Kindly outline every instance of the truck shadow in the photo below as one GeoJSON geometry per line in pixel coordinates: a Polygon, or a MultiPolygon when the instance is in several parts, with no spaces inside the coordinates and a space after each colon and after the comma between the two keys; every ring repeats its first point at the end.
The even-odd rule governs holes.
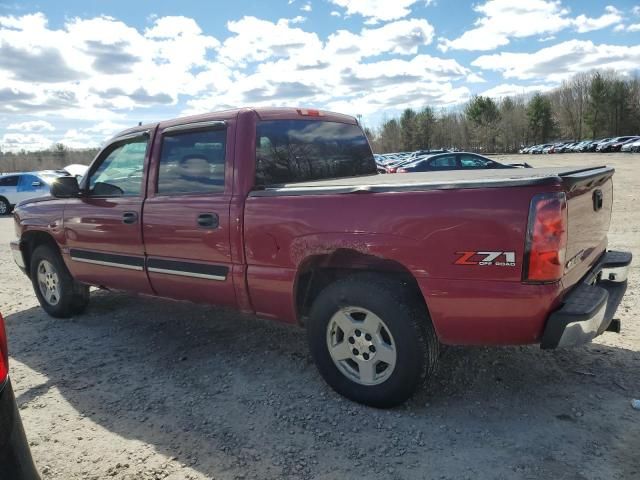
{"type": "Polygon", "coordinates": [[[494,348],[446,348],[435,378],[407,404],[390,411],[375,410],[347,401],[330,390],[318,375],[307,351],[304,330],[205,306],[113,293],[95,292],[87,314],[68,320],[52,319],[36,307],[6,316],[12,358],[46,378],[42,384],[25,388],[20,383],[20,365],[14,383],[24,417],[35,403],[46,402],[46,393],[53,387],[81,414],[115,434],[152,445],[155,450],[210,477],[280,478],[294,475],[304,478],[330,478],[338,472],[346,479],[358,472],[358,465],[368,465],[368,478],[393,478],[390,468],[408,468],[400,478],[424,478],[425,469],[435,472],[445,469],[449,479],[471,474],[467,462],[474,462],[474,470],[495,469],[496,477],[523,478],[538,474],[562,476],[567,465],[583,469],[586,457],[610,464],[612,472],[625,477],[640,467],[637,455],[631,449],[640,439],[640,428],[627,399],[640,394],[639,352],[597,344],[571,351],[543,352],[536,347],[494,348]],[[558,443],[573,442],[576,450],[558,452],[558,443]],[[448,456],[452,448],[467,461],[455,463],[448,456]],[[622,422],[608,422],[610,415],[621,417],[622,422]],[[517,463],[523,470],[513,472],[517,463]]]}

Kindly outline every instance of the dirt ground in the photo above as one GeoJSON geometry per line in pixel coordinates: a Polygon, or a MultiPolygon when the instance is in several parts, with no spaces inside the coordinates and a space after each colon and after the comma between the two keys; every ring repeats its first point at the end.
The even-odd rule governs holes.
{"type": "Polygon", "coordinates": [[[622,334],[606,333],[591,345],[571,350],[541,351],[537,346],[509,348],[448,348],[442,357],[437,375],[409,404],[383,412],[355,404],[332,392],[318,375],[307,351],[303,330],[213,308],[117,293],[94,292],[88,313],[70,320],[51,319],[39,308],[29,282],[14,265],[7,245],[14,232],[11,218],[0,218],[0,309],[7,319],[12,380],[34,457],[44,479],[324,479],[640,479],[640,411],[632,410],[630,399],[640,397],[640,154],[582,155],[564,155],[499,157],[511,161],[528,161],[537,166],[610,164],[617,168],[610,247],[632,250],[635,256],[629,290],[618,312],[623,324],[622,334]]]}

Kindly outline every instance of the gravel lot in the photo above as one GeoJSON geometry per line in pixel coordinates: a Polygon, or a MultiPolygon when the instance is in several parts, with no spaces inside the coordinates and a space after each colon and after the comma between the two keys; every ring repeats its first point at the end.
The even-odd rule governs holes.
{"type": "Polygon", "coordinates": [[[0,307],[8,325],[13,383],[34,457],[44,479],[351,479],[535,479],[539,478],[612,479],[640,478],[640,411],[631,409],[631,398],[640,398],[640,268],[640,154],[574,155],[499,157],[504,161],[528,161],[536,165],[595,165],[606,163],[617,167],[614,212],[610,238],[611,247],[632,250],[635,256],[629,289],[618,315],[624,324],[622,334],[606,333],[591,345],[573,350],[544,352],[537,347],[497,348],[447,348],[435,379],[409,403],[391,411],[379,411],[352,403],[332,392],[317,374],[306,349],[304,331],[214,308],[118,293],[94,292],[88,313],[66,321],[49,318],[38,306],[29,281],[13,263],[7,244],[13,235],[12,219],[0,218],[0,307]]]}

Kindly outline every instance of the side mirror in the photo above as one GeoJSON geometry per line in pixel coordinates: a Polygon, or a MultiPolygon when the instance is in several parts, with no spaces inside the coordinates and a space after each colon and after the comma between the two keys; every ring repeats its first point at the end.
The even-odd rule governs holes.
{"type": "Polygon", "coordinates": [[[50,190],[51,195],[56,198],[68,198],[75,197],[79,195],[80,191],[77,179],[71,176],[66,176],[57,178],[52,184],[50,190]]]}

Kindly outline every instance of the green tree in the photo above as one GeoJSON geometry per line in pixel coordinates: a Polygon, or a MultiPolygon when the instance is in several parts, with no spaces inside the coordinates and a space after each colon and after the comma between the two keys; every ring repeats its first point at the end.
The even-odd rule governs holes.
{"type": "Polygon", "coordinates": [[[589,99],[587,111],[585,118],[585,122],[591,132],[593,139],[606,128],[607,120],[607,111],[609,107],[609,91],[606,79],[597,71],[592,78],[589,88],[589,99]]]}
{"type": "Polygon", "coordinates": [[[489,97],[479,96],[474,96],[465,108],[465,114],[468,120],[470,121],[474,128],[473,132],[475,148],[482,150],[490,150],[495,151],[497,133],[497,126],[500,119],[500,113],[497,105],[495,101],[489,97]]]}
{"type": "Polygon", "coordinates": [[[412,151],[416,149],[417,140],[416,115],[415,111],[410,108],[404,110],[401,116],[400,121],[402,144],[402,149],[406,151],[412,151]]]}
{"type": "Polygon", "coordinates": [[[430,149],[432,141],[433,132],[436,120],[432,107],[426,107],[416,115],[415,124],[415,133],[414,144],[416,149],[430,149]]]}
{"type": "Polygon", "coordinates": [[[528,104],[527,113],[528,122],[534,141],[545,143],[553,134],[555,129],[555,125],[552,106],[550,100],[545,96],[537,92],[528,104]]]}

